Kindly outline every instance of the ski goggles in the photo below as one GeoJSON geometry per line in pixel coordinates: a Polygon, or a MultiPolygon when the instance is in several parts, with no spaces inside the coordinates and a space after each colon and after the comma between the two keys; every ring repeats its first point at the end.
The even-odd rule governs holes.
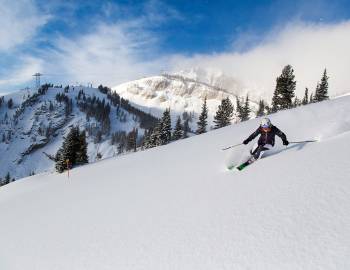
{"type": "Polygon", "coordinates": [[[271,130],[270,126],[261,126],[262,130],[265,132],[269,132],[271,130]]]}

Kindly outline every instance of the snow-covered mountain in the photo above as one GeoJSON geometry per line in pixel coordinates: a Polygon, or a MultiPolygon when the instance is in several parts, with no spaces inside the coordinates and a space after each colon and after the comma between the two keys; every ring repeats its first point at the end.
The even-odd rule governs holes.
{"type": "Polygon", "coordinates": [[[255,119],[163,146],[117,158],[112,158],[71,170],[70,178],[65,174],[45,173],[14,182],[0,188],[0,214],[1,218],[0,243],[0,269],[12,270],[81,269],[152,269],[156,270],[177,269],[253,269],[294,269],[346,270],[350,268],[350,180],[350,160],[348,156],[350,149],[350,95],[336,99],[300,107],[271,115],[272,122],[285,132],[290,141],[318,139],[317,143],[301,144],[292,144],[285,148],[277,138],[275,148],[267,156],[240,172],[226,171],[227,163],[239,163],[249,150],[251,145],[239,147],[223,152],[222,147],[242,142],[258,125],[260,119],[255,119]]]}
{"type": "MultiPolygon", "coordinates": [[[[123,108],[117,113],[118,108],[111,103],[106,94],[94,88],[79,86],[72,86],[67,89],[51,87],[42,94],[38,94],[37,90],[27,89],[5,96],[5,100],[0,107],[0,150],[2,154],[0,158],[0,178],[4,178],[8,171],[12,177],[18,178],[45,171],[52,170],[54,165],[52,158],[60,147],[64,136],[73,125],[79,125],[81,129],[88,129],[89,157],[90,162],[94,162],[98,156],[102,158],[114,156],[118,153],[119,142],[112,145],[110,144],[112,133],[129,132],[135,128],[139,129],[140,141],[145,127],[140,126],[140,116],[123,108]],[[100,138],[97,143],[95,130],[101,128],[101,123],[92,117],[87,116],[78,105],[78,97],[82,99],[80,91],[84,92],[85,99],[95,97],[111,105],[110,118],[110,132],[100,138]],[[71,112],[67,113],[65,103],[56,99],[57,94],[65,94],[72,102],[71,112]],[[7,104],[9,100],[13,100],[13,105],[10,109],[7,104]]],[[[171,108],[172,120],[174,125],[177,117],[181,116],[183,121],[189,119],[190,128],[197,129],[196,124],[205,97],[207,97],[208,115],[210,125],[212,124],[215,113],[222,99],[228,97],[234,102],[239,91],[239,84],[232,79],[226,77],[222,74],[207,73],[203,70],[195,69],[186,73],[180,72],[171,75],[165,74],[125,83],[114,88],[113,91],[125,99],[130,100],[130,105],[142,113],[160,117],[165,109],[171,108]],[[228,90],[223,87],[234,86],[228,90]]],[[[251,102],[253,108],[257,105],[251,102]]]]}
{"type": "MultiPolygon", "coordinates": [[[[236,96],[244,97],[242,93],[246,94],[237,81],[222,74],[210,73],[200,69],[194,69],[184,73],[184,71],[172,74],[165,74],[158,76],[149,77],[125,83],[112,88],[117,93],[127,99],[139,108],[158,116],[167,108],[171,109],[173,115],[181,115],[183,112],[192,113],[196,119],[201,111],[204,98],[207,97],[208,112],[209,118],[209,122],[212,122],[216,111],[223,98],[229,97],[235,105],[236,96]]],[[[256,108],[257,101],[252,100],[251,104],[253,108],[256,108]]]]}
{"type": "Polygon", "coordinates": [[[117,138],[111,145],[111,137],[126,139],[124,135],[137,127],[140,139],[147,125],[146,120],[142,112],[138,112],[129,106],[127,102],[123,105],[110,99],[106,93],[98,89],[80,86],[72,86],[67,88],[51,87],[40,93],[36,90],[27,89],[5,96],[0,109],[0,178],[4,178],[8,171],[12,177],[18,178],[45,171],[53,171],[54,163],[51,159],[62,144],[63,138],[74,124],[87,131],[88,139],[88,151],[89,161],[93,162],[100,158],[104,158],[114,156],[119,152],[118,148],[119,142],[117,138]],[[97,104],[100,100],[105,108],[110,107],[107,121],[103,122],[94,111],[98,111],[97,104]],[[102,130],[103,124],[107,125],[108,133],[102,130]],[[12,100],[13,105],[9,107],[8,102],[12,100]],[[89,112],[88,106],[93,107],[89,112]],[[56,96],[61,95],[61,100],[56,96]]]}

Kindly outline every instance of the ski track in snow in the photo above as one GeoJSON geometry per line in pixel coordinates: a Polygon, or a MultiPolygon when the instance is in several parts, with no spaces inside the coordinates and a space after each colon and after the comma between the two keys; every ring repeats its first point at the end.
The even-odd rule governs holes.
{"type": "Polygon", "coordinates": [[[12,270],[71,269],[151,269],[155,270],[174,269],[312,269],[337,270],[350,268],[350,161],[348,155],[350,148],[350,97],[343,97],[335,100],[305,106],[271,115],[272,122],[287,134],[289,141],[318,138],[320,142],[289,146],[286,150],[277,137],[275,148],[272,153],[240,172],[230,172],[225,169],[225,163],[236,161],[248,152],[251,145],[239,147],[228,151],[220,151],[224,146],[239,143],[258,127],[258,119],[231,126],[164,146],[130,155],[105,160],[72,170],[70,179],[66,174],[41,174],[0,187],[0,214],[1,218],[0,245],[0,269],[12,270]]]}

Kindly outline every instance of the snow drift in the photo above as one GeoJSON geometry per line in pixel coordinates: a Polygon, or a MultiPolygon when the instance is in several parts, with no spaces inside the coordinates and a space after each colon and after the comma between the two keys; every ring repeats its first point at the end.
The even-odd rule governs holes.
{"type": "Polygon", "coordinates": [[[285,132],[289,140],[319,138],[318,143],[291,145],[287,148],[283,147],[278,138],[274,152],[240,172],[226,171],[225,165],[228,161],[236,162],[237,152],[242,153],[249,151],[247,146],[227,152],[220,151],[221,147],[241,142],[258,126],[258,119],[220,129],[161,147],[130,155],[105,160],[72,170],[69,180],[66,174],[41,174],[0,187],[0,214],[1,218],[0,245],[0,269],[12,270],[19,269],[76,269],[211,269],[350,269],[350,162],[348,154],[350,150],[350,96],[334,100],[305,106],[271,115],[272,122],[285,132]]]}

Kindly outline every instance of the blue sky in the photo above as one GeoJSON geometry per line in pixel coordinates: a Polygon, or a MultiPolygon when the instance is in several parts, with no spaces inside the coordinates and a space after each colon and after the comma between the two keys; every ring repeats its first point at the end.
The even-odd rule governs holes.
{"type": "Polygon", "coordinates": [[[300,1],[276,1],[272,0],[250,1],[198,0],[190,1],[186,0],[108,1],[71,1],[41,0],[20,0],[16,1],[0,0],[0,23],[4,29],[0,31],[0,93],[34,84],[30,74],[38,71],[45,74],[44,80],[60,83],[88,82],[114,84],[148,75],[157,74],[162,70],[180,69],[184,59],[198,62],[198,55],[205,59],[214,55],[235,54],[243,54],[248,53],[275,36],[283,36],[283,31],[290,30],[291,25],[297,25],[322,27],[330,25],[335,26],[347,21],[350,16],[350,1],[326,1],[320,0],[300,1]]]}
{"type": "Polygon", "coordinates": [[[219,52],[230,49],[235,40],[247,32],[255,36],[252,42],[262,36],[272,28],[283,25],[291,20],[332,22],[344,20],[350,16],[350,1],[344,1],[303,0],[281,1],[262,0],[258,1],[244,0],[196,0],[192,1],[184,0],[160,1],[162,0],[148,1],[69,1],[69,4],[61,4],[62,1],[36,1],[40,11],[55,16],[42,29],[42,33],[50,36],[59,33],[69,37],[88,32],[96,22],[116,23],[148,16],[145,26],[147,30],[156,34],[162,40],[159,44],[160,51],[166,53],[198,53],[219,52]]]}

